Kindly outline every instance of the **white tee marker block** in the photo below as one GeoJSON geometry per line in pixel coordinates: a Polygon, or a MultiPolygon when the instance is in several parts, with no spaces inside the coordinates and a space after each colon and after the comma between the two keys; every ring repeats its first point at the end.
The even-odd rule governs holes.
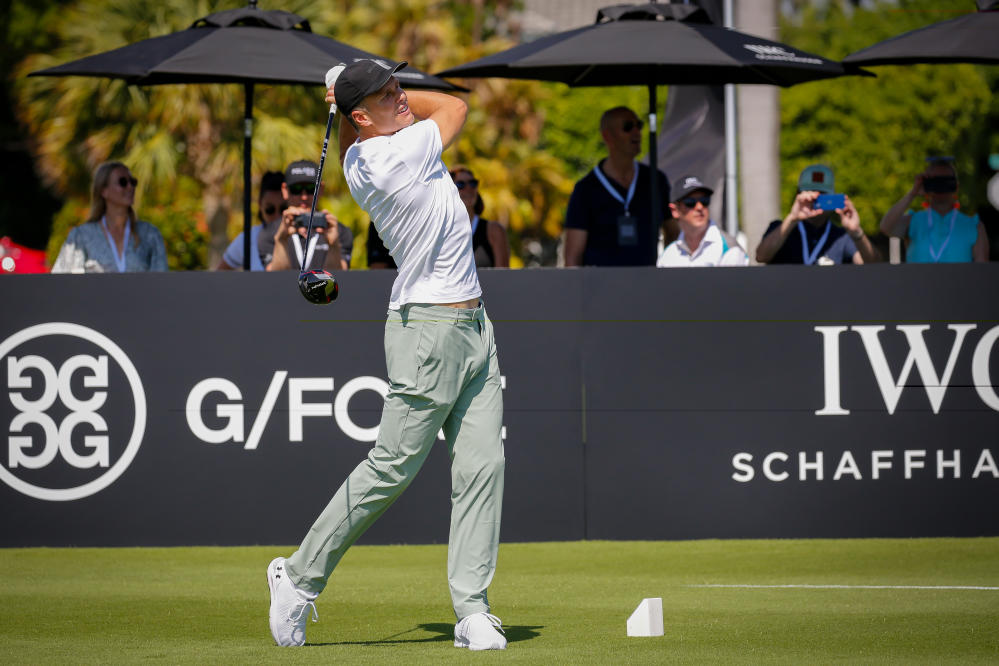
{"type": "Polygon", "coordinates": [[[645,598],[627,620],[627,636],[664,636],[662,604],[662,598],[645,598]]]}

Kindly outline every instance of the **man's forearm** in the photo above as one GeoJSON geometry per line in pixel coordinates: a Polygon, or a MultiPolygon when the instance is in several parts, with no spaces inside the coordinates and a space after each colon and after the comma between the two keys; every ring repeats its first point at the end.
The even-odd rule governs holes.
{"type": "Polygon", "coordinates": [[[435,112],[448,105],[452,105],[456,102],[462,102],[457,98],[447,94],[430,91],[420,90],[407,90],[406,93],[409,106],[414,115],[419,119],[426,119],[435,112]]]}
{"type": "Polygon", "coordinates": [[[797,223],[789,214],[776,229],[765,235],[761,240],[756,252],[756,259],[758,263],[768,264],[770,262],[783,245],[791,231],[797,223]]]}
{"type": "Polygon", "coordinates": [[[285,240],[275,241],[274,251],[271,263],[266,268],[267,271],[271,271],[286,270],[292,268],[291,260],[288,253],[285,240]]]}

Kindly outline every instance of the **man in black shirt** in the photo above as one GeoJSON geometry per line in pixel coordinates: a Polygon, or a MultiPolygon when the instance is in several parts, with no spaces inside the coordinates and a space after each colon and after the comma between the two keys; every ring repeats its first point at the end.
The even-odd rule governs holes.
{"type": "MultiPolygon", "coordinates": [[[[565,266],[593,265],[598,266],[652,266],[656,264],[659,232],[664,220],[652,220],[649,167],[638,163],[636,157],[641,153],[642,135],[642,122],[632,110],[622,106],[609,109],[601,117],[601,136],[608,149],[608,156],[576,184],[569,201],[565,224],[565,266]]],[[[663,214],[669,211],[669,183],[665,175],[659,172],[659,195],[663,214]]]]}

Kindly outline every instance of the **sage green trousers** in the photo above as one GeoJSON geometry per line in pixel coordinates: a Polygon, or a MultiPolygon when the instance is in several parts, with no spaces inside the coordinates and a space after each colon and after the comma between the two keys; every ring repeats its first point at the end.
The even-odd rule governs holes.
{"type": "Polygon", "coordinates": [[[286,562],[291,580],[303,590],[319,594],[346,551],[401,494],[417,474],[443,428],[451,460],[452,506],[448,554],[448,579],[456,618],[490,610],[486,593],[496,567],[500,528],[505,461],[501,433],[503,412],[500,374],[492,325],[482,304],[473,310],[426,305],[408,305],[387,314],[384,341],[389,382],[376,443],[367,456],[346,479],[311,528],[297,551],[286,562]]]}

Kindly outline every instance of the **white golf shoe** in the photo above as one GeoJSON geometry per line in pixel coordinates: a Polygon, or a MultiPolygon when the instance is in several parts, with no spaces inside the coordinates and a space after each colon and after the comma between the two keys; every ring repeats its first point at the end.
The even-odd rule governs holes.
{"type": "Polygon", "coordinates": [[[499,618],[488,613],[480,612],[461,619],[455,626],[454,634],[455,640],[454,647],[466,647],[472,650],[501,650],[506,648],[507,641],[503,634],[502,624],[499,618]]]}
{"type": "Polygon", "coordinates": [[[267,570],[267,577],[271,600],[269,614],[270,631],[278,646],[301,646],[305,643],[306,625],[310,609],[315,623],[319,619],[314,600],[317,595],[310,595],[293,584],[285,572],[285,557],[277,557],[269,564],[267,570]]]}

